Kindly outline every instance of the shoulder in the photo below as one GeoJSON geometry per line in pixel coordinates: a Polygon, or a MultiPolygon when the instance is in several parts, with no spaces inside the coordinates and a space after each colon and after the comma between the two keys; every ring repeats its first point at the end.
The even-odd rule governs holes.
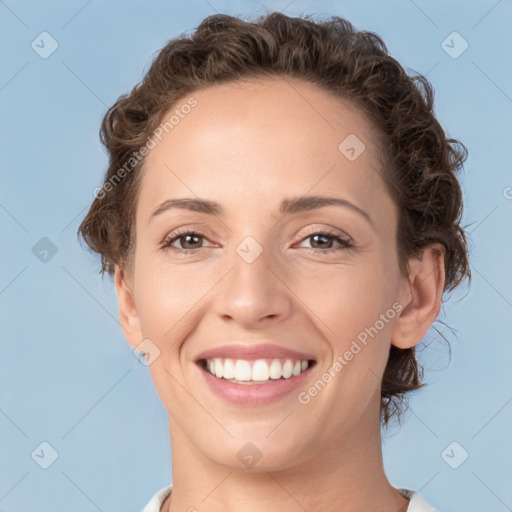
{"type": "MultiPolygon", "coordinates": [[[[435,508],[428,504],[421,496],[418,492],[405,489],[397,489],[401,494],[410,499],[409,508],[408,506],[407,512],[437,512],[435,508]]],[[[155,493],[142,512],[159,512],[162,505],[172,491],[172,484],[169,486],[161,489],[155,493]]]]}
{"type": "Polygon", "coordinates": [[[163,488],[156,492],[148,503],[141,512],[160,512],[160,508],[171,492],[172,488],[172,483],[170,486],[163,488]]]}
{"type": "Polygon", "coordinates": [[[406,512],[437,512],[437,510],[425,501],[418,492],[405,489],[397,489],[401,494],[410,499],[409,505],[406,512]]]}

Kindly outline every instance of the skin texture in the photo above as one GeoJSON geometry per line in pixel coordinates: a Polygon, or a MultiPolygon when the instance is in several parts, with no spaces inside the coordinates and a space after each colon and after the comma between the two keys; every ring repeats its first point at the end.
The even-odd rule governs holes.
{"type": "Polygon", "coordinates": [[[275,78],[222,84],[193,92],[198,104],[147,156],[137,205],[134,262],[130,268],[117,268],[115,278],[121,323],[127,340],[135,348],[147,337],[160,349],[160,355],[148,368],[168,414],[172,448],[173,492],[161,510],[240,511],[405,511],[409,502],[390,485],[383,470],[379,419],[380,384],[391,342],[402,349],[419,343],[439,313],[444,283],[443,247],[437,243],[425,248],[421,259],[411,258],[409,277],[400,274],[396,248],[397,210],[379,175],[380,163],[372,126],[354,106],[310,84],[297,80],[275,78]],[[273,404],[255,407],[233,405],[217,397],[205,383],[195,360],[201,351],[235,341],[251,345],[267,342],[312,354],[317,361],[303,390],[314,383],[365,329],[373,325],[397,301],[403,309],[306,405],[299,403],[295,391],[273,404]],[[311,195],[344,198],[369,214],[371,222],[351,208],[336,206],[283,215],[278,211],[281,200],[311,195]],[[220,203],[226,212],[216,215],[171,209],[149,220],[152,213],[164,200],[186,197],[206,199],[220,203]],[[175,248],[198,250],[180,255],[160,246],[180,227],[200,230],[205,238],[178,238],[172,243],[175,248]],[[366,146],[365,152],[351,162],[337,148],[349,134],[355,134],[366,146]],[[250,235],[264,251],[250,264],[236,252],[237,246],[250,235]],[[249,441],[263,454],[257,464],[248,469],[236,454],[249,441]],[[312,235],[328,228],[353,241],[353,248],[345,248],[333,238],[316,238],[312,235]]]}

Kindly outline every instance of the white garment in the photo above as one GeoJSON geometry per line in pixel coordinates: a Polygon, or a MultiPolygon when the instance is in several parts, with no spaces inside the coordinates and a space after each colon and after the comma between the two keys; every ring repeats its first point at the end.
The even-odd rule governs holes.
{"type": "MultiPolygon", "coordinates": [[[[422,498],[419,493],[410,490],[402,489],[397,489],[401,494],[410,499],[410,501],[407,512],[438,512],[422,498]]],[[[160,509],[162,505],[172,490],[172,483],[171,485],[160,490],[153,496],[142,512],[161,512],[160,509]]]]}

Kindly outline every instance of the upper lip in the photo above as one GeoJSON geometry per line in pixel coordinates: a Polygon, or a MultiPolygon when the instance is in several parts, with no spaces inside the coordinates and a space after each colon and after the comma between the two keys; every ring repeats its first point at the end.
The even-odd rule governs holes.
{"type": "Polygon", "coordinates": [[[250,345],[236,343],[228,344],[207,350],[198,355],[195,361],[217,358],[243,359],[248,360],[272,358],[281,358],[297,360],[312,360],[316,359],[312,355],[285,348],[277,345],[268,343],[255,345],[250,345]]]}

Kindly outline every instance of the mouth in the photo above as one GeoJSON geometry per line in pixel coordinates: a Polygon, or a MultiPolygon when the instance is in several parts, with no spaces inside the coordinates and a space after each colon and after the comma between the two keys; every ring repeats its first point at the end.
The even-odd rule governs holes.
{"type": "Polygon", "coordinates": [[[312,359],[283,358],[239,359],[215,357],[207,359],[199,359],[196,364],[206,373],[215,378],[232,384],[247,385],[261,385],[270,384],[280,381],[288,381],[293,380],[307,372],[316,365],[316,361],[312,359]]]}
{"type": "Polygon", "coordinates": [[[306,385],[317,362],[310,353],[300,351],[271,343],[252,344],[234,343],[229,343],[223,346],[211,348],[197,355],[195,365],[202,377],[200,381],[206,385],[205,389],[224,401],[241,406],[259,406],[273,403],[283,399],[291,399],[292,393],[301,387],[306,385]]]}

